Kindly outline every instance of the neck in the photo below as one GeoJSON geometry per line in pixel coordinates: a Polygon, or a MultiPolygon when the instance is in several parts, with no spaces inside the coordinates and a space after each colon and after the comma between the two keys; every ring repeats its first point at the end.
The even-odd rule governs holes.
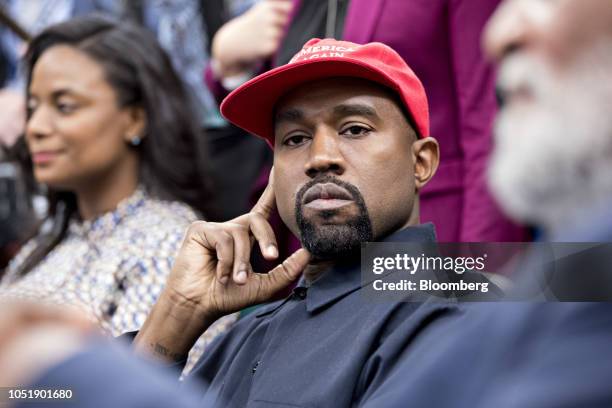
{"type": "Polygon", "coordinates": [[[304,279],[309,286],[327,271],[331,269],[334,265],[336,261],[330,260],[312,260],[307,266],[304,271],[304,279]]]}
{"type": "Polygon", "coordinates": [[[133,194],[138,185],[138,161],[135,157],[133,160],[126,160],[124,164],[117,166],[107,175],[85,185],[76,190],[77,201],[79,214],[83,220],[87,220],[92,219],[100,215],[114,210],[121,201],[133,194]]]}
{"type": "Polygon", "coordinates": [[[414,202],[411,211],[407,220],[403,225],[393,231],[399,231],[411,226],[415,226],[420,224],[420,218],[419,199],[419,195],[415,195],[414,202]]]}
{"type": "Polygon", "coordinates": [[[350,253],[346,253],[337,257],[330,259],[329,258],[323,259],[313,256],[303,273],[305,281],[310,285],[318,279],[324,274],[333,268],[340,265],[350,266],[355,265],[359,265],[361,254],[359,249],[350,253]]]}

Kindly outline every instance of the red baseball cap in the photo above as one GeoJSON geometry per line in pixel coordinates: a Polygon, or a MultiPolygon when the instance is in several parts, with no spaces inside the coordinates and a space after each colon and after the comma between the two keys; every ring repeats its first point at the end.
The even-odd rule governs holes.
{"type": "Polygon", "coordinates": [[[400,55],[387,45],[375,42],[363,45],[331,39],[311,39],[303,47],[287,64],[273,69],[253,78],[230,93],[221,104],[221,113],[228,120],[237,126],[266,140],[270,146],[274,148],[274,112],[277,101],[289,91],[303,84],[321,79],[333,77],[352,77],[366,79],[380,84],[396,92],[400,97],[416,126],[419,137],[429,137],[429,115],[427,98],[422,83],[400,55]]]}

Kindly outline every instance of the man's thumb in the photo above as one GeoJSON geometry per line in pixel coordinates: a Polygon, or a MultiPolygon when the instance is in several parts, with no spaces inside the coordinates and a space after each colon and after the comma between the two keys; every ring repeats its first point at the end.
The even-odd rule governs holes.
{"type": "Polygon", "coordinates": [[[304,249],[300,249],[295,252],[282,263],[273,269],[267,274],[261,276],[261,287],[259,292],[260,298],[258,301],[263,302],[267,301],[280,291],[296,280],[301,274],[306,267],[310,259],[310,254],[304,249]]]}

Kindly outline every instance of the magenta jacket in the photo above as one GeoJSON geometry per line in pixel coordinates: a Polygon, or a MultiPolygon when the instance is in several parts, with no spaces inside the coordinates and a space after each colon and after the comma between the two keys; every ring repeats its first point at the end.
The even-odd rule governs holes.
{"type": "MultiPolygon", "coordinates": [[[[526,230],[513,224],[503,216],[491,197],[486,184],[486,167],[492,144],[492,125],[496,110],[494,87],[494,70],[484,59],[481,49],[481,35],[483,26],[501,0],[351,0],[346,18],[343,39],[357,43],[382,42],[392,47],[402,56],[423,82],[429,98],[431,127],[431,135],[439,141],[441,152],[441,162],[437,174],[421,193],[421,222],[434,222],[439,241],[461,241],[466,242],[489,241],[521,241],[527,238],[526,230]]],[[[294,0],[294,16],[303,0],[294,0]]]]}

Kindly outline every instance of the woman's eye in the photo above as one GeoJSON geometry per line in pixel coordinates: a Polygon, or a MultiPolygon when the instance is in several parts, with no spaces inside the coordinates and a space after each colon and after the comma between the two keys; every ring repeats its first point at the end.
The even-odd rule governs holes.
{"type": "Polygon", "coordinates": [[[69,103],[59,103],[57,104],[57,108],[61,113],[66,114],[68,114],[74,112],[76,109],[77,108],[75,104],[69,103]]]}
{"type": "Polygon", "coordinates": [[[33,103],[28,103],[26,106],[27,116],[30,117],[36,109],[37,105],[33,103]]]}
{"type": "Polygon", "coordinates": [[[345,129],[340,133],[343,134],[351,136],[358,136],[366,134],[370,132],[371,131],[370,129],[363,126],[358,125],[354,125],[345,129]]]}
{"type": "Polygon", "coordinates": [[[305,135],[294,135],[285,139],[284,144],[287,146],[297,146],[303,144],[309,138],[305,135]]]}

